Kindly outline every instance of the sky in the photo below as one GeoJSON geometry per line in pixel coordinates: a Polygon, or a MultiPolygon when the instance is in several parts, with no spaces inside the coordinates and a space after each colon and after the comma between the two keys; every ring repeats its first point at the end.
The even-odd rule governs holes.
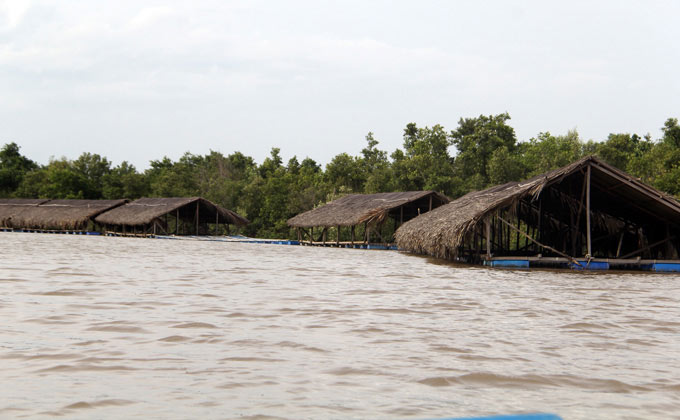
{"type": "Polygon", "coordinates": [[[0,0],[0,144],[16,142],[25,156],[45,165],[51,157],[75,159],[83,152],[97,153],[117,164],[125,160],[142,169],[165,156],[175,160],[188,151],[194,154],[242,152],[261,162],[278,146],[285,161],[294,155],[326,164],[338,153],[361,154],[367,132],[373,132],[381,149],[390,152],[403,146],[402,129],[411,121],[422,127],[438,124],[454,131],[460,119],[508,112],[519,141],[526,141],[544,131],[559,135],[575,128],[584,140],[605,140],[609,133],[648,133],[658,139],[665,119],[680,117],[680,1],[434,1],[309,0],[269,1],[196,0],[192,1],[61,1],[0,0]]]}

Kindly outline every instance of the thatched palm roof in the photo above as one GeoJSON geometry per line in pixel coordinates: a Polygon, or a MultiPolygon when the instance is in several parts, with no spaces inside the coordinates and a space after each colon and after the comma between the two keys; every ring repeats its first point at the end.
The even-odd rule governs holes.
{"type": "Polygon", "coordinates": [[[11,220],[15,215],[22,212],[28,207],[35,207],[50,200],[44,199],[0,199],[0,226],[7,226],[8,228],[11,220]]]}
{"type": "MultiPolygon", "coordinates": [[[[593,156],[589,156],[571,164],[521,182],[512,182],[485,190],[470,193],[448,204],[435,209],[404,224],[396,231],[395,238],[399,248],[408,251],[443,258],[453,255],[462,244],[467,234],[473,230],[477,224],[500,209],[506,208],[522,198],[535,199],[548,187],[558,184],[567,177],[578,172],[583,172],[589,165],[601,196],[595,195],[593,200],[599,201],[600,207],[607,207],[607,215],[595,211],[593,223],[611,226],[615,220],[648,218],[680,226],[680,203],[674,198],[649,186],[593,156]]],[[[571,206],[577,204],[574,200],[564,199],[563,206],[571,206]]]]}
{"type": "MultiPolygon", "coordinates": [[[[5,207],[7,215],[0,218],[1,224],[8,227],[30,229],[57,229],[64,230],[85,228],[90,220],[102,212],[124,204],[127,200],[122,199],[118,200],[29,200],[3,200],[0,208],[5,207]]],[[[0,210],[0,213],[5,213],[5,210],[0,210]]]]}
{"type": "Polygon", "coordinates": [[[433,203],[433,208],[451,201],[445,195],[432,191],[410,191],[406,192],[378,193],[374,194],[356,194],[348,195],[322,206],[298,215],[288,220],[288,225],[293,227],[338,226],[351,226],[366,222],[371,222],[384,220],[390,212],[402,206],[412,204],[421,206],[423,211],[429,211],[429,198],[432,197],[433,203]]]}
{"type": "Polygon", "coordinates": [[[201,223],[215,223],[219,214],[219,222],[237,225],[245,225],[250,222],[231,210],[226,209],[200,197],[193,197],[189,198],[141,198],[125,205],[99,215],[95,220],[100,224],[135,226],[150,224],[153,220],[166,214],[180,211],[180,218],[194,218],[196,202],[199,206],[199,218],[201,223]],[[186,207],[193,204],[192,208],[186,207]]]}

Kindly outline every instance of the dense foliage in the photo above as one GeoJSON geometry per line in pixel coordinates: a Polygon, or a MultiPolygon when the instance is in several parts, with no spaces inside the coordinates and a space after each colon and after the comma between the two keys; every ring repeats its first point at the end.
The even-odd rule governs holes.
{"type": "Polygon", "coordinates": [[[389,154],[377,147],[379,143],[370,132],[366,137],[366,147],[356,156],[345,153],[338,154],[323,168],[309,156],[301,161],[295,156],[284,163],[276,147],[260,166],[251,157],[235,152],[227,156],[214,151],[204,156],[187,153],[177,161],[167,158],[151,161],[149,169],[141,172],[127,162],[114,166],[107,159],[96,154],[84,153],[75,160],[53,159],[46,165],[40,165],[21,155],[17,143],[7,143],[0,151],[0,197],[113,199],[118,198],[201,196],[238,212],[253,222],[244,230],[247,235],[263,237],[288,237],[291,233],[286,224],[288,218],[347,193],[422,190],[437,190],[454,199],[468,192],[511,181],[524,179],[567,164],[591,153],[657,188],[680,197],[680,127],[676,118],[668,119],[661,130],[661,139],[625,133],[610,134],[603,142],[583,141],[575,130],[556,136],[546,132],[524,142],[518,142],[508,114],[460,119],[456,130],[446,131],[443,126],[419,127],[412,122],[404,128],[403,147],[389,154]]]}

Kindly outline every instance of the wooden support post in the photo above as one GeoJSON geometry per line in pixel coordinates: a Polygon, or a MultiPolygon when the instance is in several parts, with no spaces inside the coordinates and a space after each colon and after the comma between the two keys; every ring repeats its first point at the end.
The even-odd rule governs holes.
{"type": "MultiPolygon", "coordinates": [[[[542,209],[542,196],[539,202],[538,221],[537,225],[536,239],[538,239],[542,240],[542,218],[543,214],[542,209]]],[[[538,242],[533,241],[536,243],[538,242]]],[[[537,250],[538,252],[538,247],[537,250]]]]}
{"type": "Polygon", "coordinates": [[[196,220],[196,236],[199,236],[199,214],[200,200],[197,200],[196,203],[196,212],[195,216],[196,220]]]}
{"type": "Polygon", "coordinates": [[[322,231],[322,243],[325,245],[327,237],[327,233],[328,227],[324,227],[322,231]]]}
{"type": "Polygon", "coordinates": [[[156,228],[157,222],[155,218],[153,221],[153,235],[156,236],[156,228]]]}
{"type": "Polygon", "coordinates": [[[427,211],[431,211],[432,209],[433,200],[432,195],[430,195],[429,200],[429,210],[427,211]]]}
{"type": "Polygon", "coordinates": [[[369,241],[369,231],[367,222],[365,222],[364,225],[364,242],[366,245],[369,241]]]}
{"type": "Polygon", "coordinates": [[[336,241],[336,245],[339,246],[340,240],[340,225],[338,225],[337,228],[337,234],[336,241]]]}
{"type": "Polygon", "coordinates": [[[176,212],[176,217],[175,230],[175,234],[176,236],[179,235],[179,229],[178,231],[179,225],[179,209],[177,209],[176,212]]]}
{"type": "MultiPolygon", "coordinates": [[[[521,201],[518,201],[516,207],[517,205],[516,213],[517,211],[517,224],[518,228],[521,227],[521,220],[520,216],[521,206],[521,201]]],[[[519,251],[520,245],[520,232],[517,232],[516,239],[515,249],[519,251]]]]}
{"type": "Polygon", "coordinates": [[[496,217],[496,230],[498,234],[496,235],[498,236],[496,240],[498,249],[497,254],[503,255],[501,254],[505,251],[503,250],[504,244],[503,238],[504,236],[504,228],[503,226],[498,219],[500,218],[500,212],[497,212],[496,217]]]}
{"type": "Polygon", "coordinates": [[[591,235],[591,215],[590,217],[591,209],[590,205],[591,189],[591,167],[590,164],[587,168],[586,181],[586,218],[587,232],[586,230],[587,238],[587,255],[592,258],[591,235]]]}
{"type": "Polygon", "coordinates": [[[616,254],[616,258],[619,258],[621,251],[623,240],[625,232],[621,232],[620,237],[618,243],[616,254]]]}
{"type": "Polygon", "coordinates": [[[484,223],[485,223],[486,235],[486,253],[487,259],[491,259],[491,223],[489,219],[490,218],[487,218],[484,223]]]}
{"type": "Polygon", "coordinates": [[[355,239],[355,225],[352,225],[351,228],[351,242],[353,246],[355,239]]]}

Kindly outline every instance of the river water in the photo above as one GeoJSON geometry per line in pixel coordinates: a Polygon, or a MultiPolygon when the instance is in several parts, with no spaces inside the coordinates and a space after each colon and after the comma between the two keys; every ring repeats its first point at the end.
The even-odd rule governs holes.
{"type": "Polygon", "coordinates": [[[680,279],[673,275],[617,273],[595,274],[549,271],[505,271],[451,265],[393,251],[372,251],[181,240],[162,240],[0,232],[0,418],[91,418],[410,419],[551,411],[567,419],[639,419],[680,418],[680,279]]]}

